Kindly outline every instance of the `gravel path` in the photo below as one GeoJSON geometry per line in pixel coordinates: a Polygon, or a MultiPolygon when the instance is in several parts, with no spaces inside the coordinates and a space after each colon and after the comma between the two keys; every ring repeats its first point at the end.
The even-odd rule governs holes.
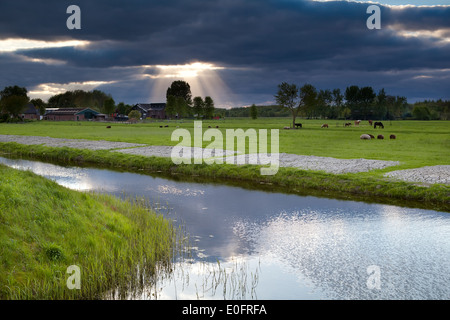
{"type": "MultiPolygon", "coordinates": [[[[399,165],[399,161],[387,161],[363,159],[340,159],[329,157],[310,156],[281,153],[279,155],[279,163],[280,167],[293,167],[306,170],[310,170],[323,171],[334,174],[351,173],[365,172],[376,169],[382,169],[387,167],[399,165]]],[[[255,153],[251,155],[239,155],[234,157],[235,161],[240,161],[245,163],[262,164],[268,164],[260,161],[255,153]]],[[[231,158],[227,157],[227,161],[231,158]]]]}
{"type": "MultiPolygon", "coordinates": [[[[146,146],[142,147],[129,149],[113,150],[116,152],[126,153],[129,154],[147,156],[167,157],[171,157],[171,155],[173,146],[146,146]]],[[[215,155],[215,149],[199,148],[191,147],[191,155],[196,154],[201,151],[202,152],[207,151],[213,158],[215,155]]],[[[225,156],[230,156],[236,153],[232,151],[221,150],[225,156]]],[[[185,154],[180,152],[180,157],[187,157],[183,155],[185,154]]]]}
{"type": "Polygon", "coordinates": [[[385,176],[411,182],[425,183],[432,184],[437,183],[446,184],[450,184],[450,165],[439,165],[435,166],[428,166],[419,168],[402,170],[392,171],[385,174],[385,176]]]}
{"type": "Polygon", "coordinates": [[[80,139],[66,139],[46,137],[36,136],[5,135],[0,135],[0,142],[16,142],[20,144],[31,145],[43,145],[51,147],[67,147],[80,149],[101,150],[108,150],[118,148],[127,148],[141,146],[147,146],[144,144],[140,144],[120,142],[103,141],[99,141],[80,139]]]}
{"type": "MultiPolygon", "coordinates": [[[[306,156],[292,154],[278,153],[280,167],[294,167],[307,170],[317,170],[335,174],[344,173],[350,173],[363,172],[378,169],[382,169],[391,166],[399,165],[399,161],[385,161],[362,159],[339,159],[328,157],[306,156]]],[[[116,152],[138,155],[148,156],[169,157],[171,156],[172,147],[168,146],[151,146],[147,147],[119,150],[113,150],[116,152]]],[[[235,156],[234,152],[222,150],[225,156],[223,163],[244,164],[258,164],[265,165],[270,163],[259,158],[257,154],[245,155],[239,155],[235,156]]],[[[208,159],[210,153],[214,158],[214,149],[203,149],[203,151],[208,151],[208,159]]],[[[191,153],[193,156],[197,148],[191,148],[191,153]]],[[[273,157],[277,156],[274,153],[273,157]]]]}
{"type": "MultiPolygon", "coordinates": [[[[0,135],[0,142],[15,142],[27,145],[43,145],[53,147],[67,147],[80,149],[101,150],[110,150],[123,153],[146,156],[171,157],[172,147],[168,146],[150,146],[143,144],[121,142],[101,141],[97,141],[81,139],[65,139],[34,136],[6,135],[0,135]]],[[[363,159],[339,159],[328,157],[309,156],[281,153],[278,154],[280,167],[293,167],[308,170],[318,170],[336,174],[345,173],[357,173],[399,165],[399,161],[387,161],[363,159]]],[[[439,183],[450,184],[450,165],[439,165],[413,169],[392,171],[385,174],[388,177],[412,182],[431,183],[439,183]]],[[[224,163],[243,163],[260,164],[264,165],[268,163],[260,160],[258,155],[234,155],[234,153],[229,151],[224,151],[224,163]]],[[[191,151],[193,155],[199,150],[192,148],[191,151]]],[[[211,149],[203,149],[202,152],[206,150],[212,156],[211,149]]]]}

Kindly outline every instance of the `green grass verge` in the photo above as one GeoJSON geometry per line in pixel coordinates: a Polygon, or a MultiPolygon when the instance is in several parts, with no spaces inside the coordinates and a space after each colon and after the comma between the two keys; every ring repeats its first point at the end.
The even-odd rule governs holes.
{"type": "Polygon", "coordinates": [[[440,210],[450,211],[450,186],[435,184],[427,187],[405,182],[393,181],[382,176],[386,169],[362,174],[330,174],[322,172],[301,170],[293,168],[279,168],[278,174],[271,176],[260,176],[260,167],[252,165],[239,166],[226,164],[220,165],[208,165],[204,164],[192,165],[174,165],[170,158],[147,157],[134,155],[129,155],[116,152],[83,150],[67,148],[55,148],[35,145],[27,146],[14,143],[1,143],[0,146],[3,152],[19,156],[78,165],[93,165],[105,168],[120,169],[143,172],[161,172],[180,175],[187,177],[198,176],[214,182],[231,182],[241,184],[251,183],[253,186],[270,185],[270,189],[287,192],[304,194],[307,190],[316,191],[321,196],[396,204],[440,210]]]}
{"type": "Polygon", "coordinates": [[[105,292],[113,292],[122,299],[130,290],[137,290],[149,284],[157,268],[170,265],[176,236],[172,223],[154,212],[150,211],[136,200],[123,200],[111,196],[78,192],[62,187],[51,181],[27,171],[20,171],[0,165],[0,299],[100,299],[105,292]],[[80,269],[81,288],[70,290],[67,286],[67,281],[71,274],[67,273],[67,268],[72,265],[77,265],[80,269]]]}

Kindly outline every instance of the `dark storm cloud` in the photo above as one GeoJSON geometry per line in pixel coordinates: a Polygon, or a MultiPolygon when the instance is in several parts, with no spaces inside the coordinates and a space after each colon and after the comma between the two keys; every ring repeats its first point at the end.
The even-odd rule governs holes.
{"type": "MultiPolygon", "coordinates": [[[[32,57],[43,58],[68,59],[71,63],[81,66],[101,66],[184,63],[193,60],[209,61],[224,64],[244,66],[280,64],[303,66],[309,66],[311,61],[320,61],[342,55],[363,53],[367,56],[382,58],[384,52],[399,53],[395,49],[412,51],[418,48],[418,39],[405,41],[385,29],[392,24],[398,24],[408,28],[421,29],[449,27],[450,9],[435,8],[394,10],[383,7],[383,31],[369,31],[365,25],[367,4],[340,2],[322,3],[302,1],[248,1],[169,1],[151,5],[143,1],[98,1],[79,4],[82,9],[82,30],[69,31],[65,27],[65,5],[55,4],[43,20],[53,22],[41,27],[20,27],[17,35],[32,38],[73,36],[78,39],[99,41],[84,49],[56,49],[30,50],[26,54],[32,57]]],[[[420,48],[416,55],[420,58],[427,48],[420,48]]],[[[417,63],[424,65],[430,59],[418,59],[417,63]]],[[[391,66],[391,58],[386,58],[387,67],[391,66]]],[[[362,67],[359,63],[354,67],[362,67]]],[[[367,61],[364,66],[369,67],[367,61]]]]}
{"type": "MultiPolygon", "coordinates": [[[[72,47],[23,50],[19,53],[31,58],[64,60],[68,64],[61,66],[41,66],[54,71],[51,77],[72,82],[74,78],[88,78],[93,72],[97,76],[92,79],[114,77],[111,67],[122,67],[163,64],[181,64],[193,61],[205,61],[231,68],[221,72],[222,77],[234,92],[248,95],[267,94],[272,96],[278,82],[290,81],[299,83],[316,80],[318,86],[324,85],[340,87],[356,83],[362,74],[374,83],[390,83],[387,79],[399,81],[399,77],[393,77],[394,72],[404,72],[405,77],[414,77],[410,70],[450,68],[450,43],[440,43],[438,38],[404,37],[397,32],[404,30],[412,31],[450,29],[450,7],[392,9],[382,6],[382,30],[367,30],[366,25],[368,4],[337,1],[329,2],[258,0],[236,0],[214,1],[206,0],[184,1],[78,1],[74,2],[58,1],[32,2],[15,0],[0,3],[0,38],[17,37],[48,40],[69,39],[90,40],[91,44],[85,47],[72,47]],[[82,30],[68,30],[66,26],[66,8],[71,4],[79,4],[82,14],[82,30]]],[[[22,62],[25,68],[37,69],[32,74],[38,74],[39,66],[22,62]]],[[[133,78],[130,74],[119,74],[112,80],[133,78]]],[[[416,82],[408,80],[403,80],[410,86],[416,82]]],[[[115,69],[121,72],[130,72],[125,69],[115,69]]],[[[45,76],[40,76],[38,81],[44,81],[45,76]]],[[[0,62],[7,69],[9,64],[0,62]]],[[[8,59],[3,54],[0,60],[8,59]]]]}
{"type": "MultiPolygon", "coordinates": [[[[346,38],[342,37],[342,30],[364,29],[364,11],[347,4],[332,5],[328,10],[321,4],[310,4],[301,1],[296,3],[292,2],[246,1],[170,1],[157,5],[143,5],[149,2],[138,1],[124,2],[98,1],[79,4],[82,10],[82,30],[69,31],[65,26],[65,4],[46,5],[51,9],[43,16],[39,14],[31,14],[27,24],[21,24],[14,35],[10,27],[16,23],[7,17],[27,14],[14,12],[1,20],[3,25],[9,24],[7,36],[45,39],[71,37],[86,40],[103,41],[99,44],[95,43],[84,51],[61,49],[31,50],[27,54],[34,57],[64,58],[77,65],[98,64],[108,65],[141,64],[159,64],[182,63],[194,59],[225,63],[234,65],[265,64],[325,58],[334,52],[328,52],[332,38],[339,37],[340,47],[349,46],[353,32],[345,32],[346,38]],[[338,27],[340,31],[334,29],[334,24],[338,27]]],[[[8,12],[7,8],[1,12],[8,12]]]]}

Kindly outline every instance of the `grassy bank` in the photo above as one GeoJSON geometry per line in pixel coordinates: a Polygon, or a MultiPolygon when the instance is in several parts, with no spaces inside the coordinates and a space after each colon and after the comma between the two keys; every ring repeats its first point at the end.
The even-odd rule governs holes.
{"type": "Polygon", "coordinates": [[[0,165],[0,299],[100,299],[103,293],[112,290],[122,298],[130,288],[138,289],[150,283],[156,268],[169,264],[174,246],[175,233],[171,223],[136,201],[125,201],[111,196],[82,193],[64,188],[51,181],[29,172],[20,171],[0,165]],[[80,268],[81,289],[68,290],[67,281],[71,274],[67,272],[67,268],[73,264],[80,268]]]}
{"type": "Polygon", "coordinates": [[[232,181],[236,183],[249,183],[255,185],[270,185],[271,189],[296,193],[302,193],[306,190],[318,191],[323,195],[340,198],[354,198],[352,199],[397,204],[403,204],[407,202],[415,203],[415,206],[446,211],[450,211],[450,187],[445,185],[434,185],[426,187],[404,182],[392,181],[383,177],[382,173],[387,169],[360,174],[344,174],[338,175],[319,172],[300,170],[293,168],[279,168],[278,174],[271,176],[264,176],[260,175],[259,167],[251,165],[238,166],[232,165],[174,165],[170,158],[162,158],[138,156],[106,151],[95,151],[66,148],[56,148],[40,146],[27,146],[14,143],[0,143],[3,152],[25,157],[50,161],[62,162],[77,165],[94,165],[106,168],[113,168],[144,172],[161,172],[189,177],[198,176],[214,181],[232,181]]]}

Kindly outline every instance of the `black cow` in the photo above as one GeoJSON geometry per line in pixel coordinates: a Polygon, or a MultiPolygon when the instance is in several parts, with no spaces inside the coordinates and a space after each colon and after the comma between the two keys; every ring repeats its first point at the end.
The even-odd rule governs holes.
{"type": "Polygon", "coordinates": [[[300,123],[295,123],[295,127],[298,128],[298,127],[302,128],[302,124],[300,123]]]}

